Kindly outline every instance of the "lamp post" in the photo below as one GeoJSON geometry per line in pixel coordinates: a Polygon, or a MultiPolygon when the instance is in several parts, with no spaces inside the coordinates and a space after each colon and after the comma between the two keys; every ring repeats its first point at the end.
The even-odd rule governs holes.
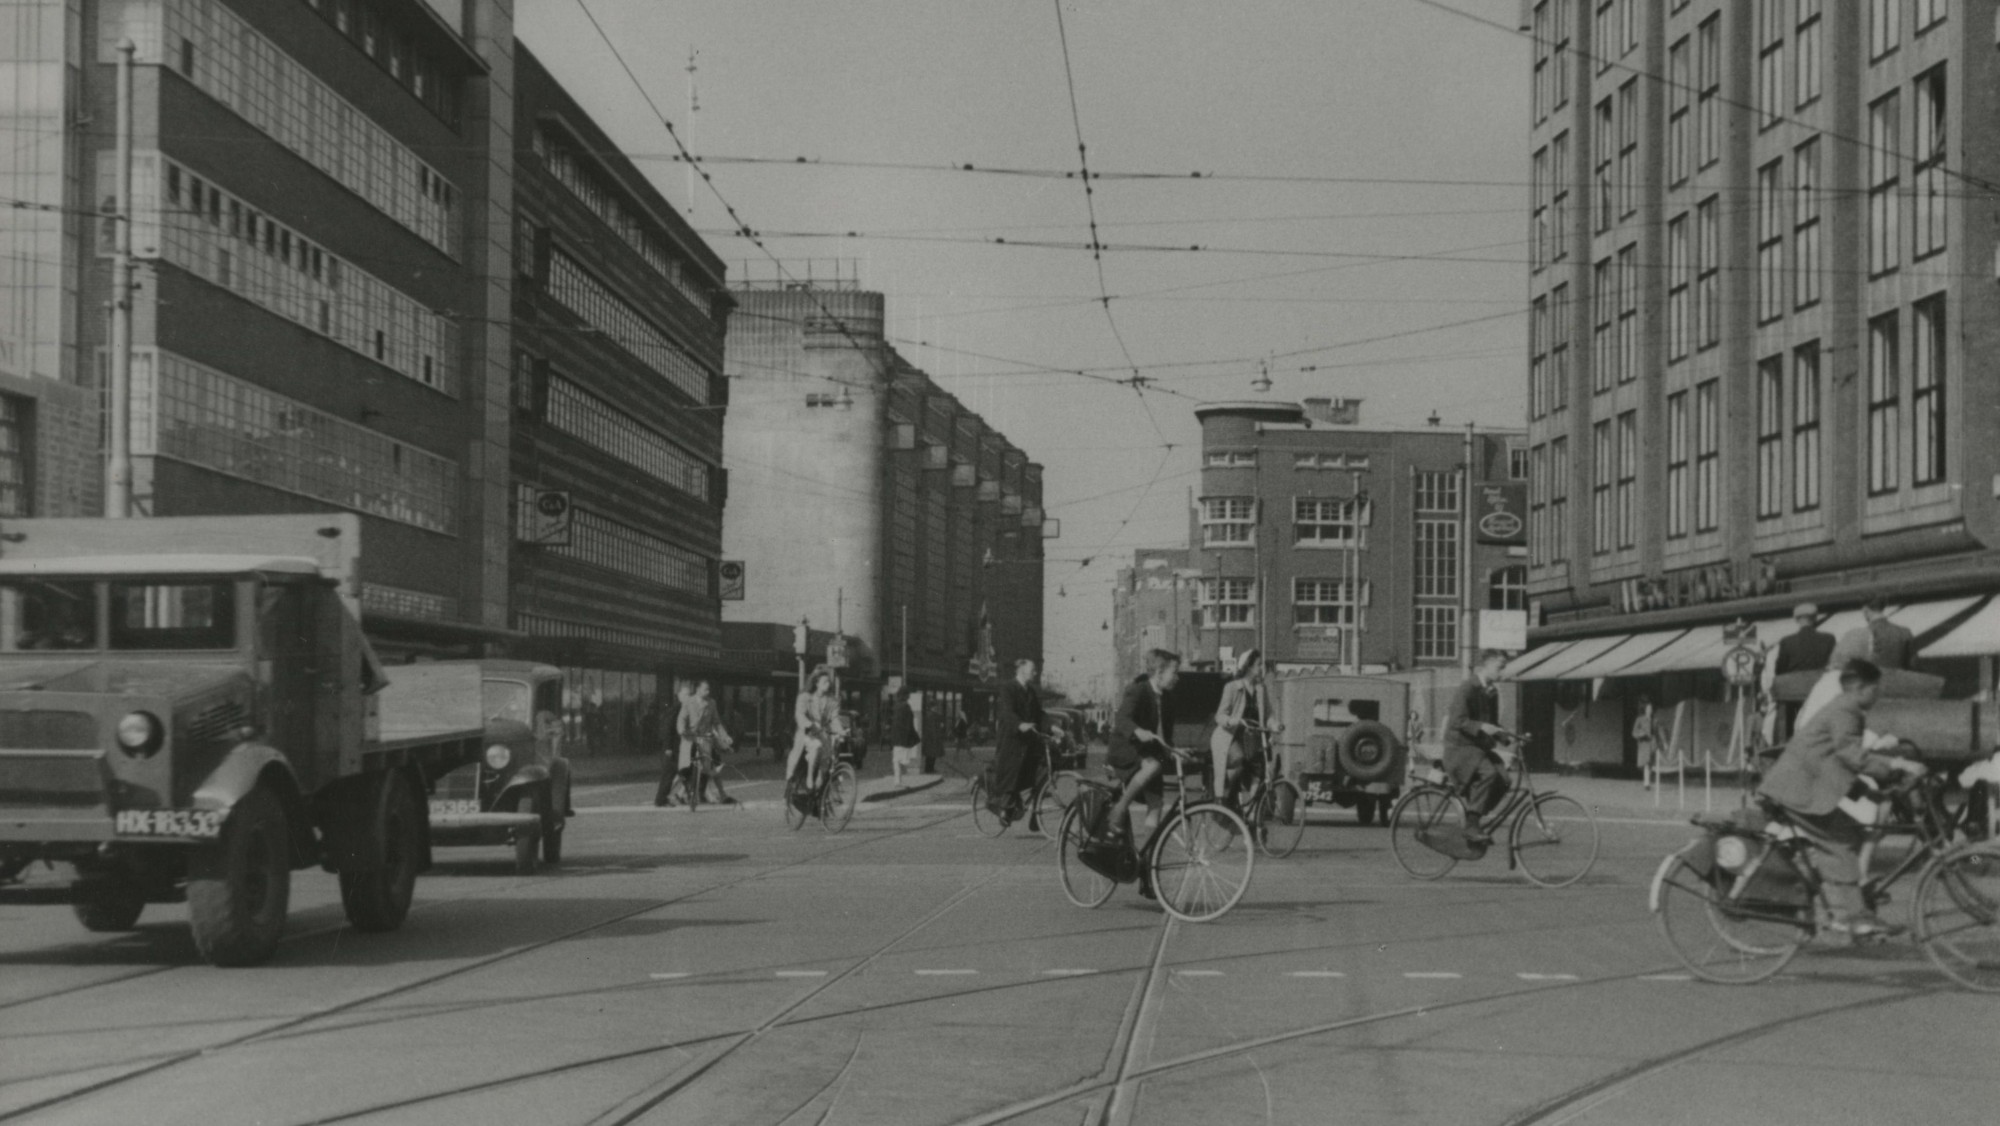
{"type": "Polygon", "coordinates": [[[1358,672],[1362,653],[1361,614],[1363,574],[1361,548],[1364,509],[1368,499],[1361,486],[1363,472],[1358,469],[1350,469],[1350,511],[1352,527],[1348,542],[1347,561],[1351,570],[1346,592],[1349,598],[1348,620],[1343,631],[1341,650],[1346,657],[1344,661],[1350,672],[1358,672]]]}

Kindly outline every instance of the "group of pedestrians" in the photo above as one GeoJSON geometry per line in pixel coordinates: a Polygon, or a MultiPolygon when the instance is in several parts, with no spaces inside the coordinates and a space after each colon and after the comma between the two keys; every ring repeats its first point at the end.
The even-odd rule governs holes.
{"type": "Polygon", "coordinates": [[[733,746],[733,739],[722,724],[710,681],[698,680],[683,686],[677,694],[673,747],[665,754],[661,777],[655,793],[654,806],[663,808],[681,804],[691,810],[698,807],[712,785],[717,804],[734,805],[737,800],[726,793],[718,771],[722,754],[733,746]]]}

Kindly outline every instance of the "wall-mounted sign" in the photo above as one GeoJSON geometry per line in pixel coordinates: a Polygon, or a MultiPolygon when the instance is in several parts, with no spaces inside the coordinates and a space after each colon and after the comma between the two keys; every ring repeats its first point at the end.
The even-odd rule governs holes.
{"type": "Polygon", "coordinates": [[[1528,612],[1519,610],[1481,610],[1478,614],[1477,645],[1483,649],[1493,649],[1513,653],[1527,650],[1528,612]]]}
{"type": "Polygon", "coordinates": [[[725,560],[721,562],[719,569],[719,579],[720,599],[725,600],[744,600],[746,596],[746,568],[742,561],[725,560]]]}
{"type": "Polygon", "coordinates": [[[1491,545],[1523,545],[1526,541],[1526,484],[1519,482],[1480,484],[1478,501],[1473,514],[1476,542],[1491,545]]]}
{"type": "Polygon", "coordinates": [[[536,490],[528,507],[525,541],[544,546],[567,546],[570,542],[570,529],[573,510],[569,492],[557,490],[536,490]]]}

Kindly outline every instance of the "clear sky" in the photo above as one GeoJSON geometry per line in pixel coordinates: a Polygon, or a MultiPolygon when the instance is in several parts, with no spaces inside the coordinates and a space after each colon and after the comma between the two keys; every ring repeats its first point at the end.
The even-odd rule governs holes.
{"type": "MultiPolygon", "coordinates": [[[[623,60],[708,166],[722,194],[792,272],[856,269],[864,286],[887,293],[891,342],[1045,466],[1045,499],[1063,534],[1049,544],[1046,605],[1048,678],[1074,688],[1110,671],[1111,581],[1134,547],[1183,543],[1199,459],[1195,401],[1257,397],[1250,384],[1267,356],[1274,398],[1362,397],[1364,422],[1523,424],[1529,43],[1514,33],[1519,0],[1449,0],[1462,16],[1421,0],[1081,0],[1062,5],[1077,112],[1074,120],[1054,0],[585,0],[610,38],[600,37],[577,0],[517,0],[519,35],[678,207],[690,201],[685,167],[665,160],[673,145],[618,61],[623,60]],[[1075,170],[1079,121],[1094,181],[1104,287],[1092,256],[1082,179],[946,169],[1075,170]],[[1130,378],[1133,364],[1152,385],[1146,393],[1078,374],[1130,378]],[[689,113],[688,51],[697,50],[699,112],[689,113]]],[[[738,276],[772,277],[771,259],[732,230],[716,197],[697,185],[691,218],[738,276]]]]}

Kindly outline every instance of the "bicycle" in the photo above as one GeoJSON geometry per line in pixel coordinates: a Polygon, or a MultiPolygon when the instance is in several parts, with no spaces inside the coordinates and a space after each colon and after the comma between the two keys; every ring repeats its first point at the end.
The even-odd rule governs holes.
{"type": "Polygon", "coordinates": [[[801,765],[800,771],[814,773],[817,777],[809,784],[795,773],[786,779],[782,802],[786,824],[794,831],[800,829],[808,818],[817,816],[824,830],[831,833],[842,831],[852,818],[858,801],[858,776],[848,756],[840,750],[828,751],[833,761],[816,769],[801,765]]]}
{"type": "MultiPolygon", "coordinates": [[[[1074,796],[1074,787],[1066,785],[1075,772],[1054,770],[1052,750],[1043,738],[1041,752],[1038,757],[1036,781],[1030,789],[1030,800],[1023,806],[1030,828],[1050,840],[1056,839],[1058,822],[1074,796]]],[[[987,803],[991,788],[991,767],[974,778],[969,790],[973,820],[978,832],[988,837],[999,837],[1019,816],[997,816],[987,803]]]]}
{"type": "MultiPolygon", "coordinates": [[[[1539,886],[1557,888],[1573,884],[1590,872],[1602,844],[1595,817],[1579,801],[1558,793],[1535,791],[1525,760],[1525,737],[1507,734],[1515,750],[1503,753],[1510,790],[1500,805],[1484,821],[1495,830],[1505,825],[1508,866],[1539,886]]],[[[1467,809],[1464,798],[1434,762],[1418,775],[1418,783],[1400,798],[1389,815],[1391,850],[1401,867],[1414,878],[1433,880],[1444,877],[1461,861],[1483,858],[1489,845],[1467,840],[1467,809]]]]}
{"type": "Polygon", "coordinates": [[[1161,907],[1172,917],[1187,922],[1210,922],[1233,908],[1249,887],[1256,850],[1243,817],[1216,800],[1188,802],[1185,769],[1187,752],[1173,751],[1173,796],[1144,845],[1135,850],[1128,838],[1105,844],[1094,838],[1121,787],[1079,776],[1079,795],[1063,815],[1057,835],[1057,871],[1066,897],[1077,907],[1094,908],[1107,901],[1118,884],[1135,882],[1144,871],[1161,907]]]}
{"type": "MultiPolygon", "coordinates": [[[[1833,926],[1823,878],[1811,856],[1818,848],[1791,823],[1782,805],[1763,800],[1729,817],[1698,815],[1691,820],[1703,834],[1662,861],[1650,886],[1649,907],[1675,956],[1697,977],[1722,984],[1752,984],[1777,975],[1807,945],[1833,926]]],[[[1990,840],[1987,783],[1974,783],[1966,801],[1954,808],[1944,802],[1951,778],[1929,773],[1889,793],[1892,818],[1867,826],[1861,853],[1862,873],[1885,836],[1909,834],[1915,842],[1898,863],[1878,876],[1864,878],[1860,890],[1864,907],[1871,912],[1891,901],[1890,887],[1915,870],[1918,876],[1910,905],[1910,934],[1934,966],[1958,984],[1981,992],[2000,992],[2000,844],[1990,840]]]]}
{"type": "Polygon", "coordinates": [[[1282,859],[1290,856],[1302,842],[1307,806],[1296,784],[1281,775],[1271,730],[1259,724],[1244,722],[1244,729],[1261,735],[1260,744],[1261,770],[1243,787],[1238,800],[1238,808],[1250,828],[1252,837],[1268,856],[1282,859]]]}

